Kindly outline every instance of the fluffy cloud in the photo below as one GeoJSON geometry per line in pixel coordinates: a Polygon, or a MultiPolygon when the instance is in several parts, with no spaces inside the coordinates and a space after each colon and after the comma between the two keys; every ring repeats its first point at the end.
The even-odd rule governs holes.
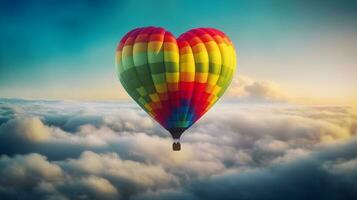
{"type": "Polygon", "coordinates": [[[346,160],[347,163],[354,163],[354,159],[350,159],[357,156],[356,146],[357,140],[353,139],[352,141],[337,146],[332,145],[316,151],[312,153],[301,156],[284,163],[277,163],[264,168],[251,168],[244,171],[235,171],[216,176],[206,180],[195,182],[187,188],[201,199],[216,199],[223,195],[227,199],[307,199],[311,198],[316,199],[352,199],[357,195],[356,183],[356,171],[347,171],[343,170],[345,174],[338,174],[334,173],[334,166],[338,163],[340,159],[346,160]],[[350,153],[346,154],[347,148],[350,153]],[[332,166],[332,169],[325,165],[332,166]]]}
{"type": "Polygon", "coordinates": [[[34,153],[25,155],[17,155],[11,158],[7,156],[0,157],[1,176],[0,185],[0,195],[15,197],[19,194],[21,198],[32,198],[36,199],[41,198],[86,199],[117,199],[121,197],[127,197],[140,191],[158,188],[166,188],[177,185],[178,181],[176,177],[168,173],[159,165],[150,165],[128,160],[123,160],[115,153],[98,154],[90,151],[85,151],[76,159],[68,159],[61,161],[50,161],[45,157],[39,154],[34,153]],[[117,188],[120,188],[120,193],[117,188]]]}
{"type": "Polygon", "coordinates": [[[45,156],[37,154],[29,154],[25,156],[18,155],[12,158],[6,156],[2,156],[0,160],[1,172],[1,185],[5,185],[8,187],[30,187],[40,179],[52,180],[56,180],[62,178],[62,172],[61,168],[48,162],[45,156]]]}
{"type": "Polygon", "coordinates": [[[119,197],[117,189],[107,180],[103,178],[94,176],[87,176],[89,177],[79,178],[81,179],[76,179],[60,186],[58,190],[66,194],[61,196],[63,197],[66,195],[70,199],[78,199],[80,198],[85,199],[89,198],[90,199],[118,199],[119,197]]]}
{"type": "Polygon", "coordinates": [[[224,103],[216,106],[182,137],[182,152],[171,152],[172,139],[161,127],[135,106],[130,104],[103,102],[24,101],[2,100],[0,108],[1,117],[0,128],[0,193],[1,199],[81,199],[215,199],[223,196],[227,199],[259,199],[263,198],[278,199],[298,199],[310,197],[318,198],[341,199],[356,196],[357,122],[357,108],[340,106],[300,106],[285,104],[243,105],[224,103]]]}
{"type": "Polygon", "coordinates": [[[230,87],[227,92],[226,99],[231,100],[237,100],[245,102],[271,102],[285,102],[289,100],[288,95],[276,84],[272,82],[266,81],[256,81],[248,77],[244,76],[238,76],[233,79],[230,87]]]}
{"type": "Polygon", "coordinates": [[[49,134],[48,131],[39,118],[33,117],[35,118],[21,118],[9,121],[2,126],[0,128],[0,132],[5,133],[1,136],[8,138],[12,137],[11,138],[15,140],[19,140],[33,142],[39,142],[47,140],[49,138],[49,134]]]}
{"type": "Polygon", "coordinates": [[[1,175],[0,184],[0,195],[6,199],[7,197],[11,199],[15,197],[19,199],[23,199],[27,198],[28,192],[31,192],[30,197],[36,198],[39,195],[33,190],[38,186],[44,182],[61,182],[64,178],[64,174],[61,168],[57,165],[49,162],[46,157],[34,153],[23,155],[18,155],[13,157],[3,156],[0,157],[0,177],[1,175]]]}
{"type": "Polygon", "coordinates": [[[81,173],[90,175],[94,175],[106,177],[121,185],[121,189],[127,186],[125,185],[129,183],[134,186],[138,186],[148,188],[154,188],[160,186],[166,186],[171,184],[175,184],[177,181],[175,177],[165,171],[162,166],[145,164],[129,160],[123,160],[115,153],[99,154],[88,151],[84,151],[78,159],[69,159],[63,162],[60,162],[62,166],[73,174],[77,174],[81,173]]]}

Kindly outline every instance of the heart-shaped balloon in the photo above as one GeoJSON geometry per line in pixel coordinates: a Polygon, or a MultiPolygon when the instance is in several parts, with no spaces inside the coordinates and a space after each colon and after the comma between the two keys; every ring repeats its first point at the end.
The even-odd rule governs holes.
{"type": "MultiPolygon", "coordinates": [[[[160,27],[145,27],[135,29],[129,32],[121,39],[116,52],[116,61],[118,76],[123,86],[132,98],[152,117],[171,133],[174,139],[178,140],[183,132],[199,119],[223,94],[229,85],[235,72],[236,66],[236,55],[233,44],[227,36],[222,32],[216,29],[210,28],[198,28],[190,30],[180,36],[176,39],[171,33],[160,27]]],[[[180,149],[180,144],[176,142],[173,146],[175,151],[180,149]]]]}

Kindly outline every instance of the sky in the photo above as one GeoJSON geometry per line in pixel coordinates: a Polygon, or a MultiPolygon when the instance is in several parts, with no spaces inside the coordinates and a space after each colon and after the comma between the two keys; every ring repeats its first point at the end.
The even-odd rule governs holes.
{"type": "Polygon", "coordinates": [[[286,200],[314,199],[331,200],[352,199],[357,196],[357,4],[353,1],[293,1],[262,1],[187,1],[108,1],[66,1],[38,1],[2,0],[0,7],[0,200],[94,200],[98,199],[109,200],[202,200],[225,199],[258,200],[263,199],[286,200]],[[172,151],[172,136],[129,98],[117,78],[115,64],[115,50],[120,39],[133,28],[151,25],[163,27],[177,36],[190,29],[198,27],[213,27],[224,31],[234,43],[238,57],[237,72],[223,98],[181,136],[181,151],[172,151]]]}
{"type": "MultiPolygon", "coordinates": [[[[189,1],[57,1],[13,1],[5,0],[0,3],[0,97],[13,98],[48,99],[107,100],[128,100],[129,98],[117,79],[114,60],[116,46],[125,33],[137,27],[154,25],[164,27],[177,36],[191,28],[202,27],[213,27],[224,31],[234,43],[238,56],[237,73],[234,80],[240,86],[242,80],[250,80],[254,83],[272,86],[269,91],[279,89],[289,101],[306,104],[328,104],[357,105],[357,13],[357,3],[353,1],[285,1],[281,0],[273,1],[189,1]]],[[[233,91],[229,93],[241,97],[242,93],[233,91]]]]}

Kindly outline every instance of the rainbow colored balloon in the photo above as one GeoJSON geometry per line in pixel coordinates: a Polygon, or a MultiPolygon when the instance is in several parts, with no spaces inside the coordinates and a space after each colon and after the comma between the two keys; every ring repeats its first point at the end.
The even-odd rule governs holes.
{"type": "Polygon", "coordinates": [[[173,145],[173,150],[180,150],[180,146],[179,139],[183,132],[191,126],[211,108],[223,94],[229,85],[235,72],[236,66],[236,55],[233,44],[227,36],[222,32],[216,29],[210,28],[198,28],[190,30],[180,36],[176,39],[174,35],[162,28],[158,27],[144,27],[135,29],[127,33],[121,40],[117,48],[116,55],[116,61],[118,76],[123,86],[131,97],[154,119],[170,132],[175,141],[173,145]]]}

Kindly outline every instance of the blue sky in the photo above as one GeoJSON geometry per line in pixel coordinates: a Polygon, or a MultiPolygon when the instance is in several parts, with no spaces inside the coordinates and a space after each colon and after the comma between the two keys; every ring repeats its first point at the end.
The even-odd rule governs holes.
{"type": "Polygon", "coordinates": [[[356,72],[357,32],[356,12],[357,4],[353,1],[198,1],[128,1],[1,1],[0,12],[0,39],[0,95],[4,97],[87,99],[114,99],[127,98],[116,78],[114,67],[114,53],[118,42],[125,33],[136,27],[152,25],[164,27],[178,36],[190,28],[201,27],[214,27],[222,30],[228,34],[235,44],[238,54],[238,74],[251,77],[255,79],[276,82],[289,92],[297,96],[337,99],[347,99],[356,98],[356,72]]]}
{"type": "Polygon", "coordinates": [[[334,200],[351,199],[357,195],[357,107],[342,104],[357,103],[357,3],[353,1],[270,1],[266,0],[246,1],[57,1],[21,1],[1,0],[0,8],[0,199],[128,199],[132,200],[159,199],[171,199],[206,200],[223,198],[228,199],[330,199],[334,200]],[[211,26],[222,30],[234,41],[238,55],[238,69],[230,88],[224,96],[228,98],[226,103],[219,103],[182,135],[182,151],[172,152],[172,139],[169,133],[153,120],[132,101],[125,103],[119,100],[129,100],[116,77],[114,59],[116,45],[125,33],[136,27],[149,25],[162,26],[177,36],[190,28],[211,26]],[[85,101],[94,100],[115,100],[113,101],[85,101]]]}

